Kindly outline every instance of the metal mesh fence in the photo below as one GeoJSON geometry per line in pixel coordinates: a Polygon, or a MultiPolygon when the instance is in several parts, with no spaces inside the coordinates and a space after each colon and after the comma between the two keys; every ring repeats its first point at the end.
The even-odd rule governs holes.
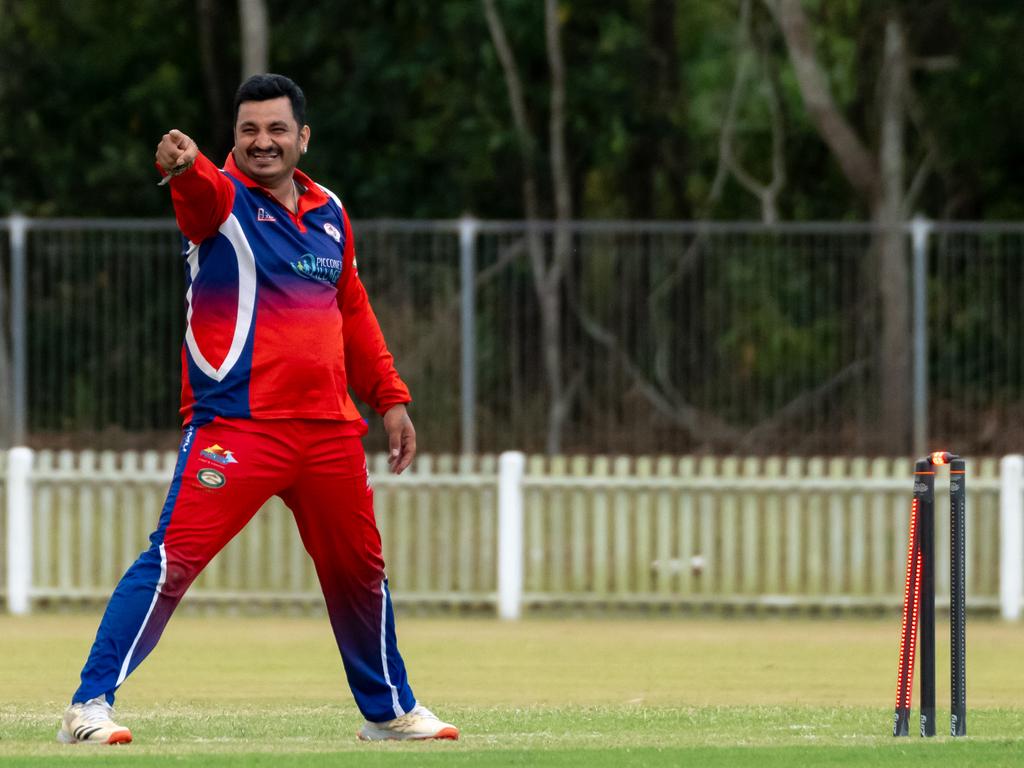
{"type": "MultiPolygon", "coordinates": [[[[865,394],[876,337],[874,315],[863,311],[870,303],[864,265],[870,234],[856,231],[829,234],[638,226],[622,230],[600,227],[574,230],[562,282],[553,293],[558,330],[546,330],[540,297],[550,287],[539,284],[521,230],[490,233],[481,238],[481,272],[495,271],[479,291],[480,429],[497,437],[497,450],[518,446],[540,451],[555,444],[572,451],[622,452],[760,451],[786,449],[800,453],[834,452],[839,435],[853,436],[852,450],[864,450],[873,416],[865,394]],[[553,435],[552,396],[559,387],[566,412],[558,435],[553,435]],[[544,348],[558,347],[561,365],[548,365],[544,348]]],[[[549,231],[542,236],[544,257],[552,266],[555,234],[549,231]]]]}
{"type": "Polygon", "coordinates": [[[956,445],[967,441],[975,452],[1019,451],[1024,438],[1024,354],[1020,341],[1024,332],[1024,314],[1021,299],[1024,294],[1024,231],[1011,227],[956,225],[938,225],[931,243],[929,269],[929,320],[930,354],[929,397],[931,408],[931,433],[935,442],[956,445]]]}
{"type": "MultiPolygon", "coordinates": [[[[439,229],[418,227],[398,222],[370,222],[354,224],[358,269],[400,373],[410,388],[414,401],[410,411],[417,429],[420,444],[429,451],[457,449],[459,435],[460,293],[458,262],[458,236],[453,228],[439,229]]],[[[381,450],[385,447],[381,430],[373,428],[371,419],[370,445],[381,450]]]]}
{"type": "MultiPolygon", "coordinates": [[[[802,225],[581,223],[569,225],[482,222],[474,223],[471,350],[464,349],[459,222],[375,222],[355,222],[359,269],[400,370],[414,394],[413,414],[422,447],[432,452],[461,451],[460,427],[470,413],[479,451],[521,450],[602,453],[693,452],[811,454],[908,452],[885,420],[886,389],[876,231],[867,225],[825,224],[802,225]],[[476,393],[465,403],[465,361],[470,361],[476,393]]],[[[181,339],[185,324],[180,239],[171,221],[57,221],[31,220],[25,254],[27,429],[30,443],[43,447],[173,447],[177,442],[181,339]]],[[[1019,448],[1024,410],[1024,363],[1021,350],[1024,227],[934,224],[927,237],[925,287],[927,361],[928,439],[963,452],[996,453],[1019,448]]],[[[9,277],[11,256],[7,237],[0,237],[0,263],[9,277]]],[[[912,280],[911,237],[906,234],[904,266],[912,280]]],[[[382,447],[380,429],[371,429],[370,449],[382,447]]]]}
{"type": "Polygon", "coordinates": [[[26,269],[28,431],[39,442],[132,447],[155,438],[164,440],[180,423],[178,412],[180,393],[180,349],[185,320],[181,238],[172,223],[160,221],[90,226],[62,223],[49,227],[33,227],[28,234],[26,269]]]}

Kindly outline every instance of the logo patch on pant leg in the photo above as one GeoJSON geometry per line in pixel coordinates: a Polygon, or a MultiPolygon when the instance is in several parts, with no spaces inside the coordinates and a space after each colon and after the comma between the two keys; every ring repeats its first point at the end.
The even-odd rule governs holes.
{"type": "Polygon", "coordinates": [[[234,456],[232,451],[221,447],[219,444],[215,444],[201,451],[200,457],[209,460],[218,464],[225,465],[233,463],[238,463],[238,461],[234,456]]]}
{"type": "Polygon", "coordinates": [[[197,476],[198,481],[205,487],[213,489],[218,489],[222,487],[226,484],[226,479],[223,473],[215,469],[209,468],[203,468],[198,471],[197,476]]]}

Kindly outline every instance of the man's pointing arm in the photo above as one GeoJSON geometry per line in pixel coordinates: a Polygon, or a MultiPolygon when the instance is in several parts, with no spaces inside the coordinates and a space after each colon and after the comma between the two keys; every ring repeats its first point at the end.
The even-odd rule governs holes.
{"type": "Polygon", "coordinates": [[[197,243],[215,234],[230,213],[234,200],[234,186],[199,150],[195,142],[180,130],[173,129],[164,135],[158,144],[155,157],[157,166],[164,178],[170,177],[171,195],[179,228],[188,239],[197,243]]]}

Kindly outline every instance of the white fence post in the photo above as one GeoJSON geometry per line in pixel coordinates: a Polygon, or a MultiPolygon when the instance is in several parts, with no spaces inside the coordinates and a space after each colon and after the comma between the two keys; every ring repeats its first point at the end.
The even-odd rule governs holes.
{"type": "Polygon", "coordinates": [[[31,503],[30,475],[33,463],[33,451],[25,447],[16,447],[9,450],[6,485],[7,521],[7,603],[9,612],[13,614],[27,614],[30,610],[29,592],[31,588],[32,566],[31,503]]]}
{"type": "Polygon", "coordinates": [[[1009,455],[1002,458],[1000,465],[1001,484],[1000,489],[1000,596],[1001,615],[1005,620],[1018,621],[1021,615],[1022,592],[1024,588],[1024,457],[1017,455],[1009,455]]]}
{"type": "Polygon", "coordinates": [[[523,581],[523,481],[525,466],[525,456],[522,452],[511,451],[502,453],[499,458],[498,499],[498,616],[503,619],[514,620],[520,618],[522,607],[523,581]]]}

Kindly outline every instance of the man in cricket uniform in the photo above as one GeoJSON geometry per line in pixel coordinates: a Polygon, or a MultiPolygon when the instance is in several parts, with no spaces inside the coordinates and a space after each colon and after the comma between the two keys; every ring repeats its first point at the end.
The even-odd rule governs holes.
{"type": "Polygon", "coordinates": [[[313,559],[352,693],[366,722],[358,734],[361,739],[458,739],[458,730],[416,702],[396,640],[394,619],[361,439],[368,429],[348,394],[349,387],[381,416],[388,437],[390,470],[397,474],[410,465],[416,449],[414,428],[405,408],[411,395],[397,373],[357,271],[352,229],[339,198],[295,167],[311,141],[303,93],[294,82],[280,75],[256,75],[242,84],[235,98],[234,146],[223,168],[218,170],[183,132],[171,129],[158,144],[155,161],[169,190],[185,246],[187,324],[182,352],[182,406],[184,433],[171,485],[149,548],[125,573],[112,595],[58,735],[58,741],[112,744],[132,741],[130,730],[113,722],[114,692],[155,646],[171,614],[196,576],[271,496],[279,495],[293,512],[304,545],[313,559]]]}

